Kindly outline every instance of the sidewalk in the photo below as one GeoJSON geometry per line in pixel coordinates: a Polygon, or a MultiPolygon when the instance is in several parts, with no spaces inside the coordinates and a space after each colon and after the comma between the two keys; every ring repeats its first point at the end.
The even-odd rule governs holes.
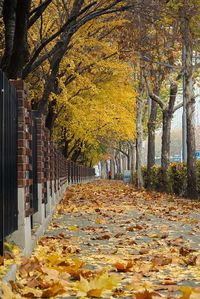
{"type": "MultiPolygon", "coordinates": [[[[134,298],[138,299],[169,298],[195,299],[200,298],[200,202],[178,199],[168,195],[136,190],[131,187],[120,182],[110,181],[97,181],[89,184],[72,186],[66,191],[64,200],[58,205],[57,210],[46,233],[40,240],[31,258],[23,258],[17,274],[17,281],[11,283],[13,290],[12,297],[5,298],[97,298],[134,298]]],[[[4,292],[9,292],[8,288],[3,286],[4,292]]]]}

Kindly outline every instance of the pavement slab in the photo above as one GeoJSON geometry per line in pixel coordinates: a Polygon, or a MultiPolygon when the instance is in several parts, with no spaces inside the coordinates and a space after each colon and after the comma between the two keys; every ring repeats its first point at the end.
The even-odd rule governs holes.
{"type": "Polygon", "coordinates": [[[142,299],[171,298],[194,299],[200,298],[200,202],[193,200],[189,200],[161,193],[139,190],[119,181],[106,181],[100,180],[92,183],[72,186],[67,189],[64,198],[58,206],[51,222],[44,236],[39,240],[38,244],[30,258],[22,258],[18,268],[16,281],[11,283],[14,298],[123,298],[142,299]]]}

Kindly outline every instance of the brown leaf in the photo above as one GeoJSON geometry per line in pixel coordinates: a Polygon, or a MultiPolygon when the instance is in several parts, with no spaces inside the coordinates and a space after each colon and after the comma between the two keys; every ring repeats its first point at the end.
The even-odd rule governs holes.
{"type": "Polygon", "coordinates": [[[179,252],[182,256],[186,256],[190,254],[193,250],[189,248],[185,247],[181,247],[179,251],[179,252]]]}
{"type": "Polygon", "coordinates": [[[150,292],[147,290],[143,291],[145,292],[139,293],[135,293],[133,296],[134,299],[154,299],[154,296],[161,297],[160,294],[159,294],[155,292],[150,292]]]}
{"type": "Polygon", "coordinates": [[[197,256],[190,254],[184,261],[187,265],[194,266],[196,265],[197,257],[197,256]]]}
{"type": "Polygon", "coordinates": [[[141,248],[139,251],[139,252],[141,255],[149,253],[149,249],[147,248],[141,248]]]}
{"type": "Polygon", "coordinates": [[[8,251],[5,251],[4,254],[4,258],[7,259],[14,259],[14,257],[15,257],[13,253],[8,251]]]}
{"type": "Polygon", "coordinates": [[[151,261],[152,262],[154,266],[164,266],[170,264],[172,262],[172,258],[167,257],[163,256],[158,256],[154,257],[151,261]]]}
{"type": "Polygon", "coordinates": [[[167,232],[165,232],[161,234],[160,237],[162,239],[164,239],[168,237],[169,235],[169,233],[167,232]]]}
{"type": "Polygon", "coordinates": [[[129,272],[132,267],[133,267],[134,263],[133,261],[128,261],[127,263],[123,263],[119,262],[115,263],[114,266],[117,270],[119,272],[129,272]]]}
{"type": "Polygon", "coordinates": [[[112,237],[110,235],[106,234],[101,236],[100,236],[94,239],[99,240],[108,240],[112,237]]]}
{"type": "Polygon", "coordinates": [[[118,233],[113,237],[118,238],[120,237],[125,234],[123,233],[118,233]]]}
{"type": "Polygon", "coordinates": [[[48,288],[49,289],[44,290],[42,294],[42,298],[48,298],[63,294],[64,293],[66,292],[63,286],[58,282],[53,284],[48,288]]]}
{"type": "Polygon", "coordinates": [[[136,224],[136,225],[131,226],[127,228],[128,229],[126,230],[131,232],[137,230],[141,230],[144,228],[140,225],[136,224]]]}

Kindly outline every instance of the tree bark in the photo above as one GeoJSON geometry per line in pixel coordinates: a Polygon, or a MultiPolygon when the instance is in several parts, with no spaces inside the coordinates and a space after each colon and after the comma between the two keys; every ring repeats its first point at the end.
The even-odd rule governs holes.
{"type": "Polygon", "coordinates": [[[170,161],[170,151],[171,127],[171,123],[173,114],[169,113],[168,109],[164,109],[162,113],[163,121],[162,143],[161,156],[161,161],[162,179],[162,191],[168,191],[168,185],[167,172],[170,161]]]}
{"type": "Polygon", "coordinates": [[[181,11],[181,29],[184,51],[185,49],[185,59],[183,67],[184,71],[185,87],[186,114],[187,130],[187,196],[191,198],[197,198],[198,196],[197,188],[196,165],[196,161],[195,152],[196,148],[195,141],[195,131],[194,124],[195,114],[194,116],[195,108],[195,100],[193,87],[194,83],[193,74],[193,60],[192,62],[193,53],[192,36],[190,30],[190,19],[187,15],[186,8],[185,6],[181,11]]]}
{"type": "MultiPolygon", "coordinates": [[[[170,84],[170,89],[168,105],[166,105],[162,99],[160,97],[150,90],[150,85],[149,87],[148,81],[146,81],[149,94],[153,102],[156,102],[160,107],[162,111],[162,141],[161,156],[161,160],[162,182],[162,191],[168,191],[168,185],[167,172],[170,160],[170,149],[171,135],[170,137],[171,129],[171,122],[173,117],[173,113],[182,106],[182,103],[180,103],[174,107],[178,88],[176,83],[172,81],[170,84]]],[[[151,173],[151,169],[149,169],[148,172],[147,177],[148,175],[148,182],[150,186],[151,179],[150,177],[151,173]]]]}
{"type": "Polygon", "coordinates": [[[143,105],[143,101],[142,99],[138,97],[137,100],[137,107],[136,126],[137,131],[136,148],[136,163],[137,181],[137,187],[140,188],[144,186],[144,182],[142,172],[142,168],[141,170],[142,164],[142,147],[143,137],[142,118],[143,105]]]}
{"type": "Polygon", "coordinates": [[[22,71],[23,67],[27,61],[29,53],[28,50],[27,34],[28,30],[28,25],[29,13],[31,5],[31,0],[5,0],[4,3],[3,13],[5,28],[5,49],[4,56],[2,60],[2,68],[6,74],[8,78],[16,79],[22,77],[22,71]]]}
{"type": "Polygon", "coordinates": [[[14,43],[10,63],[7,69],[8,77],[16,79],[17,78],[21,78],[22,76],[22,71],[25,64],[28,60],[29,56],[28,45],[27,37],[28,31],[28,22],[30,9],[32,0],[18,0],[17,4],[16,13],[16,23],[15,32],[14,43]]]}
{"type": "Polygon", "coordinates": [[[133,175],[135,174],[136,168],[136,147],[135,142],[130,142],[130,146],[129,144],[130,148],[130,167],[132,179],[133,182],[133,175]]]}
{"type": "Polygon", "coordinates": [[[131,170],[131,148],[129,144],[128,147],[127,160],[127,169],[130,170],[131,170]]]}
{"type": "Polygon", "coordinates": [[[16,23],[16,14],[17,0],[8,0],[3,2],[3,19],[5,27],[5,48],[4,53],[1,64],[1,68],[6,72],[7,75],[7,68],[10,63],[12,53],[14,42],[15,31],[16,23]]]}
{"type": "Polygon", "coordinates": [[[0,17],[4,16],[3,15],[3,10],[4,0],[0,0],[0,17]]]}
{"type": "MultiPolygon", "coordinates": [[[[148,143],[147,162],[147,188],[150,189],[151,187],[151,169],[155,164],[155,136],[156,124],[157,112],[158,104],[154,101],[152,99],[151,103],[151,107],[150,114],[148,122],[148,143]]],[[[154,94],[158,95],[158,91],[155,90],[154,94]]]]}
{"type": "Polygon", "coordinates": [[[192,61],[192,49],[189,44],[188,44],[186,48],[186,71],[185,76],[186,104],[186,108],[187,130],[187,193],[188,197],[195,198],[199,197],[198,196],[197,189],[196,166],[196,162],[195,153],[196,149],[195,138],[195,129],[194,125],[195,113],[195,99],[193,90],[193,86],[192,61]]]}

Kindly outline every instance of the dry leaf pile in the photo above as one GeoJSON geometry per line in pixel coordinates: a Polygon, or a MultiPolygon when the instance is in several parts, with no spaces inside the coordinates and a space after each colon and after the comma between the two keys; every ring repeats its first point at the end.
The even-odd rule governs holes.
{"type": "Polygon", "coordinates": [[[45,235],[40,240],[31,258],[22,258],[18,269],[16,282],[11,282],[12,290],[2,283],[3,293],[3,298],[113,298],[140,299],[158,299],[162,298],[169,299],[175,298],[184,299],[200,299],[200,203],[183,199],[178,199],[172,196],[153,192],[139,191],[121,182],[97,181],[91,184],[72,186],[67,189],[64,199],[59,205],[51,223],[45,235]]]}
{"type": "Polygon", "coordinates": [[[18,262],[20,258],[20,252],[19,248],[16,245],[6,242],[4,244],[4,258],[0,256],[0,279],[4,277],[7,273],[12,265],[18,262]]]}

